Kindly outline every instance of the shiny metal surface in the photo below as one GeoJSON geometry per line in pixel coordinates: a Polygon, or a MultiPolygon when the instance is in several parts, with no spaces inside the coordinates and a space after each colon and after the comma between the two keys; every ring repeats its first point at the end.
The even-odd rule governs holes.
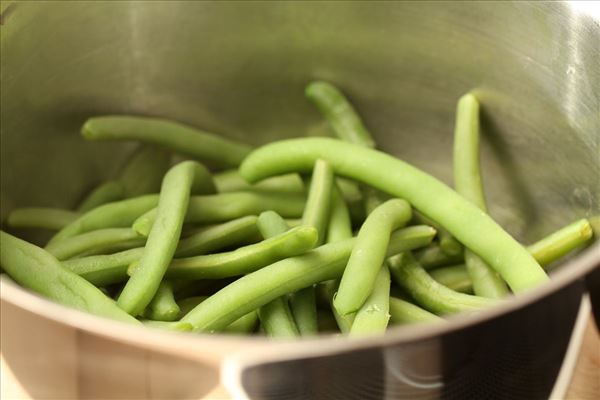
{"type": "MultiPolygon", "coordinates": [[[[483,104],[482,162],[491,214],[519,239],[529,242],[576,218],[600,214],[600,23],[566,2],[495,2],[192,2],[180,1],[126,2],[95,1],[91,2],[2,2],[1,48],[0,217],[17,205],[72,206],[93,183],[115,172],[132,147],[107,143],[85,143],[78,135],[80,124],[92,114],[133,112],[168,117],[257,145],[281,137],[328,134],[317,112],[304,99],[303,88],[312,78],[327,79],[339,85],[350,97],[383,148],[451,183],[451,149],[455,102],[462,93],[473,89],[483,104]]],[[[425,337],[458,332],[528,306],[574,281],[600,262],[600,246],[560,268],[555,281],[502,307],[476,317],[458,317],[446,326],[397,329],[381,340],[343,342],[330,340],[294,345],[301,357],[311,349],[345,351],[418,342],[425,337]]],[[[132,328],[100,327],[95,317],[84,318],[38,301],[8,283],[2,299],[38,313],[44,310],[58,321],[122,341],[135,342],[125,336],[132,328]]],[[[187,356],[218,362],[219,358],[254,341],[190,336],[180,342],[201,353],[187,356]],[[200,352],[213,344],[208,355],[200,352]]],[[[156,332],[135,333],[138,345],[186,356],[183,346],[156,332]]],[[[555,320],[549,326],[569,331],[576,303],[553,313],[555,320]]],[[[426,348],[430,358],[442,353],[443,340],[432,340],[426,348]]],[[[566,289],[573,297],[582,290],[579,284],[566,289]]],[[[513,318],[535,321],[535,315],[526,313],[513,318]]],[[[526,329],[515,336],[540,334],[526,329]]]]}

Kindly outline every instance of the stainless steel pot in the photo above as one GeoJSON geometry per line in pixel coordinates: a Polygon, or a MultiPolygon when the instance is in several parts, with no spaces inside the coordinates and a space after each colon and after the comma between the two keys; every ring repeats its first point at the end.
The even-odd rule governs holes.
{"type": "MultiPolygon", "coordinates": [[[[169,117],[257,145],[278,138],[322,133],[322,120],[302,96],[305,84],[315,78],[330,80],[343,88],[363,115],[381,147],[450,183],[453,112],[458,96],[473,89],[483,104],[483,171],[492,215],[521,241],[528,242],[576,218],[600,213],[600,25],[580,3],[496,2],[264,2],[8,2],[2,4],[1,217],[17,205],[73,206],[90,184],[112,175],[131,148],[120,144],[85,143],[77,133],[87,116],[108,113],[137,113],[169,117]]],[[[144,398],[203,397],[221,379],[237,396],[258,399],[320,399],[441,398],[532,399],[548,397],[564,355],[584,287],[582,279],[600,264],[600,248],[597,244],[560,266],[550,283],[478,315],[452,317],[447,324],[393,328],[382,338],[351,340],[326,337],[295,342],[167,333],[122,325],[55,305],[2,279],[2,355],[31,393],[39,393],[39,379],[28,379],[37,370],[49,376],[72,375],[80,387],[68,386],[62,397],[134,397],[130,385],[141,385],[144,398]],[[72,338],[68,351],[52,338],[72,338]]]]}

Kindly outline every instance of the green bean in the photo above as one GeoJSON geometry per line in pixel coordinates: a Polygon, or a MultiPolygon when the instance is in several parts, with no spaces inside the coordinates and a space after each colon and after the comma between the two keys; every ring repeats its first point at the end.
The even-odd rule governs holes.
{"type": "Polygon", "coordinates": [[[434,314],[419,307],[407,301],[394,297],[390,297],[389,302],[390,322],[397,325],[430,322],[443,321],[443,319],[434,314]]]}
{"type": "Polygon", "coordinates": [[[350,215],[346,203],[342,197],[338,188],[335,184],[331,194],[331,205],[330,220],[328,226],[327,237],[326,242],[329,243],[347,239],[353,237],[350,215]]]}
{"type": "Polygon", "coordinates": [[[227,139],[223,137],[193,128],[180,123],[157,118],[133,116],[103,116],[88,119],[84,124],[81,132],[84,138],[91,140],[136,140],[151,144],[159,145],[177,152],[203,160],[209,160],[225,166],[237,166],[252,149],[247,145],[227,139]]]}
{"type": "Polygon", "coordinates": [[[171,168],[164,177],[161,189],[156,221],[149,234],[144,252],[139,262],[140,266],[136,272],[127,282],[116,302],[122,309],[135,316],[140,314],[150,302],[154,296],[175,252],[181,231],[191,192],[204,191],[213,187],[210,175],[204,166],[196,162],[190,161],[184,161],[171,168]]]}
{"type": "Polygon", "coordinates": [[[410,252],[406,252],[390,258],[388,262],[391,274],[397,284],[406,291],[423,307],[428,310],[437,314],[447,314],[479,310],[497,303],[495,299],[469,295],[453,291],[435,281],[418,263],[410,252]]]}
{"type": "Polygon", "coordinates": [[[387,265],[384,264],[379,270],[372,290],[369,296],[357,312],[350,330],[350,336],[361,336],[385,333],[390,317],[389,310],[390,288],[390,274],[387,265]]]}
{"type": "MultiPolygon", "coordinates": [[[[203,279],[218,279],[246,274],[284,258],[299,255],[313,248],[317,239],[316,230],[312,227],[301,226],[292,229],[280,235],[270,238],[258,243],[242,247],[230,252],[212,254],[186,258],[173,259],[165,274],[167,278],[196,280],[203,279]]],[[[134,266],[132,276],[136,276],[140,272],[134,266]]]]}
{"type": "MultiPolygon", "coordinates": [[[[272,210],[284,217],[295,218],[301,216],[304,209],[306,199],[304,194],[294,193],[240,192],[232,192],[215,195],[201,196],[191,196],[184,222],[200,224],[223,222],[249,215],[256,215],[268,210],[272,210]]],[[[133,225],[134,230],[143,235],[148,235],[156,217],[156,210],[151,210],[137,219],[133,225]]]]}
{"type": "Polygon", "coordinates": [[[361,190],[356,182],[344,178],[336,177],[336,183],[349,211],[352,221],[358,225],[361,225],[365,218],[365,213],[363,201],[363,195],[361,190]]]}
{"type": "MultiPolygon", "coordinates": [[[[222,330],[222,332],[235,333],[246,333],[252,330],[256,324],[258,315],[256,311],[251,311],[230,324],[222,330]]],[[[206,296],[196,296],[180,300],[178,303],[181,311],[180,314],[180,318],[186,314],[207,298],[206,296]]]]}
{"type": "Polygon", "coordinates": [[[200,255],[204,254],[230,246],[244,243],[258,234],[258,230],[256,225],[258,218],[255,216],[246,216],[222,224],[207,228],[188,237],[180,240],[174,257],[186,257],[200,255]]]}
{"type": "Polygon", "coordinates": [[[58,260],[43,249],[24,241],[0,230],[0,265],[9,276],[19,284],[59,303],[100,316],[137,324],[139,322],[118,308],[112,299],[103,294],[100,290],[84,279],[66,269],[62,268],[58,260]]]}
{"type": "Polygon", "coordinates": [[[75,273],[90,282],[96,286],[104,286],[116,283],[125,282],[128,278],[127,269],[130,264],[140,259],[143,253],[144,248],[133,248],[135,249],[126,250],[118,253],[105,255],[98,255],[62,261],[61,263],[63,267],[75,273]]]}
{"type": "Polygon", "coordinates": [[[192,325],[188,323],[179,321],[173,321],[175,322],[166,321],[142,320],[141,322],[145,325],[150,327],[167,330],[184,332],[188,332],[192,330],[192,325]]]}
{"type": "Polygon", "coordinates": [[[340,331],[345,334],[349,333],[355,317],[355,313],[350,314],[346,315],[341,315],[335,308],[333,302],[336,294],[339,288],[339,279],[335,279],[323,283],[324,287],[331,310],[340,331]]]}
{"type": "Polygon", "coordinates": [[[440,181],[412,166],[402,161],[384,153],[328,138],[302,138],[278,141],[264,146],[254,151],[245,159],[240,167],[240,174],[250,182],[255,182],[270,176],[293,172],[305,172],[311,169],[317,159],[323,159],[329,162],[335,173],[368,184],[393,196],[405,199],[417,209],[446,228],[454,237],[481,257],[498,272],[515,292],[524,291],[549,279],[544,271],[527,251],[486,214],[440,181]],[[393,171],[393,173],[382,173],[382,171],[393,171]]]}
{"type": "Polygon", "coordinates": [[[446,266],[459,263],[464,261],[463,255],[450,255],[442,249],[439,243],[435,242],[429,246],[419,250],[414,253],[415,257],[421,266],[426,269],[430,269],[443,266],[446,266]]]}
{"type": "Polygon", "coordinates": [[[251,190],[285,192],[305,193],[304,183],[298,174],[287,174],[266,179],[256,184],[252,185],[245,181],[239,174],[238,169],[234,169],[224,171],[214,174],[214,180],[219,193],[238,191],[251,190]]]}
{"type": "Polygon", "coordinates": [[[317,308],[316,305],[316,295],[314,286],[311,285],[298,291],[290,295],[290,306],[293,317],[301,336],[312,336],[318,334],[317,308]]]}
{"type": "Polygon", "coordinates": [[[435,228],[438,232],[439,242],[439,246],[442,251],[449,256],[462,256],[464,248],[461,243],[454,238],[447,230],[437,223],[417,211],[413,213],[414,220],[416,224],[422,224],[429,225],[435,228]]]}
{"type": "Polygon", "coordinates": [[[125,190],[122,184],[116,181],[108,181],[98,186],[87,195],[78,206],[77,211],[81,213],[84,213],[104,204],[116,201],[121,200],[125,197],[125,190]]]}
{"type": "Polygon", "coordinates": [[[125,241],[130,241],[135,240],[135,247],[143,246],[145,240],[131,228],[108,228],[93,231],[70,237],[58,242],[47,245],[45,249],[59,260],[66,260],[88,251],[95,250],[102,250],[125,241]]]}
{"type": "MultiPolygon", "coordinates": [[[[454,179],[457,192],[484,212],[487,212],[487,208],[480,171],[479,136],[479,103],[473,94],[466,94],[460,98],[457,106],[454,142],[454,179]]],[[[472,282],[474,293],[479,296],[494,298],[502,298],[508,294],[508,289],[505,283],[498,273],[493,269],[475,253],[468,249],[465,252],[465,263],[472,282]]]]}
{"type": "Polygon", "coordinates": [[[138,217],[158,204],[158,195],[146,195],[139,197],[106,204],[96,208],[82,215],[74,221],[62,229],[50,240],[49,244],[53,244],[70,237],[91,231],[101,229],[108,228],[129,227],[138,217]]]}
{"type": "MultiPolygon", "coordinates": [[[[286,296],[282,296],[261,307],[258,312],[259,318],[266,334],[271,337],[296,337],[300,334],[293,317],[286,296]]],[[[289,227],[283,218],[273,211],[266,211],[260,214],[257,224],[260,232],[265,239],[275,237],[288,231],[289,227]]]]}
{"type": "Polygon", "coordinates": [[[473,289],[471,279],[464,264],[456,265],[438,268],[428,271],[431,277],[439,283],[455,291],[467,294],[473,294],[473,289]]]}
{"type": "Polygon", "coordinates": [[[354,248],[342,277],[334,303],[335,308],[342,316],[358,311],[372,292],[378,272],[385,260],[386,251],[390,237],[391,232],[404,225],[411,219],[411,207],[406,201],[399,199],[392,199],[377,207],[366,219],[358,234],[354,248]]]}
{"type": "Polygon", "coordinates": [[[308,99],[312,101],[327,120],[334,130],[337,136],[349,142],[370,148],[375,147],[375,144],[369,132],[364,126],[362,121],[352,106],[341,92],[336,87],[329,83],[321,81],[316,81],[311,83],[306,87],[305,94],[308,99]]]}
{"type": "Polygon", "coordinates": [[[573,250],[588,243],[594,234],[590,223],[587,219],[581,219],[570,224],[564,227],[526,248],[538,262],[544,266],[562,257],[573,250]]]}
{"type": "MultiPolygon", "coordinates": [[[[243,315],[262,306],[279,297],[320,282],[339,278],[342,274],[354,245],[354,238],[342,241],[324,245],[299,256],[284,259],[238,279],[208,298],[183,317],[183,321],[192,323],[195,331],[214,331],[222,328],[243,315]]],[[[435,234],[435,230],[425,226],[413,226],[393,233],[388,248],[388,256],[423,246],[429,243],[435,234]]]]}
{"type": "Polygon", "coordinates": [[[207,296],[193,296],[183,299],[182,299],[177,302],[180,309],[180,313],[177,319],[180,319],[188,313],[200,303],[208,298],[207,296]]]}
{"type": "Polygon", "coordinates": [[[59,230],[70,224],[78,218],[79,214],[75,212],[67,210],[52,208],[30,207],[26,208],[18,208],[11,211],[8,217],[7,222],[10,227],[17,228],[38,228],[54,230],[59,230]]]}
{"type": "Polygon", "coordinates": [[[135,197],[147,194],[159,192],[162,180],[165,174],[169,169],[171,161],[171,154],[163,149],[147,145],[141,145],[133,154],[121,172],[119,180],[123,186],[125,190],[126,197],[135,197]]]}
{"type": "Polygon", "coordinates": [[[180,309],[174,298],[172,282],[167,281],[162,281],[159,286],[156,293],[144,312],[144,317],[145,317],[151,320],[164,321],[175,321],[178,317],[180,313],[180,309]]]}
{"type": "MultiPolygon", "coordinates": [[[[120,242],[105,247],[92,249],[84,252],[77,255],[76,258],[83,258],[100,255],[109,255],[144,246],[146,241],[145,237],[139,238],[120,242]]],[[[118,227],[113,229],[119,229],[118,227]]],[[[127,229],[126,227],[121,229],[127,229]]]]}

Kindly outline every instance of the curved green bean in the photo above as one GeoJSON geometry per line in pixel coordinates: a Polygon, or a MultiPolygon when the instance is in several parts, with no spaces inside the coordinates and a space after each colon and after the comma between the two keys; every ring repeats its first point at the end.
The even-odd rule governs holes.
{"type": "Polygon", "coordinates": [[[169,322],[169,321],[176,321],[180,313],[180,309],[174,298],[173,287],[172,283],[168,281],[162,281],[159,286],[153,298],[143,313],[145,318],[152,320],[169,322]]]}
{"type": "Polygon", "coordinates": [[[154,207],[158,204],[158,195],[153,194],[106,204],[96,208],[82,215],[74,221],[60,230],[50,241],[48,244],[53,244],[70,237],[91,231],[101,229],[108,228],[129,227],[138,217],[154,207]]]}
{"type": "Polygon", "coordinates": [[[94,188],[81,202],[77,209],[77,212],[84,213],[104,204],[120,200],[125,197],[125,188],[119,181],[108,181],[94,188]]]}
{"type": "Polygon", "coordinates": [[[357,312],[350,330],[350,336],[361,336],[385,333],[390,317],[389,311],[390,301],[390,274],[387,265],[384,264],[379,270],[371,293],[357,312]]]}
{"type": "Polygon", "coordinates": [[[108,228],[88,232],[67,238],[58,242],[47,245],[45,249],[59,260],[66,260],[89,251],[99,251],[110,248],[122,242],[133,241],[131,244],[135,247],[143,246],[146,240],[131,228],[108,228]]]}
{"type": "MultiPolygon", "coordinates": [[[[304,209],[306,198],[304,194],[296,193],[242,192],[231,192],[214,195],[198,196],[191,196],[185,218],[185,223],[191,223],[202,224],[223,222],[249,215],[257,215],[264,211],[272,210],[286,218],[296,218],[301,216],[304,209]]],[[[149,233],[156,217],[156,210],[151,210],[139,217],[133,224],[134,230],[145,236],[149,233]]]]}
{"type": "MultiPolygon", "coordinates": [[[[299,336],[299,332],[288,304],[288,300],[286,296],[282,296],[265,305],[260,308],[258,313],[261,324],[266,334],[271,337],[294,337],[299,336]]],[[[288,225],[283,218],[273,211],[264,211],[258,218],[257,227],[265,239],[271,238],[284,233],[289,229],[288,225]]]]}
{"type": "Polygon", "coordinates": [[[455,291],[467,294],[473,294],[473,288],[470,277],[464,264],[456,265],[434,269],[428,272],[433,279],[442,285],[447,287],[455,291]]]}
{"type": "Polygon", "coordinates": [[[389,302],[390,322],[397,325],[430,322],[443,321],[443,319],[434,314],[419,307],[407,301],[398,298],[390,297],[389,302]]]}
{"type": "Polygon", "coordinates": [[[370,148],[376,147],[371,136],[353,107],[336,87],[329,83],[322,81],[316,81],[311,83],[306,87],[305,92],[306,97],[314,103],[333,128],[337,136],[349,142],[370,148]]]}
{"type": "Polygon", "coordinates": [[[90,117],[84,124],[81,132],[84,138],[91,140],[134,140],[157,145],[203,160],[209,160],[221,165],[238,166],[251,149],[248,145],[233,141],[217,135],[196,129],[183,124],[158,118],[134,116],[115,116],[90,117]]]}
{"type": "MultiPolygon", "coordinates": [[[[456,191],[465,198],[486,213],[487,208],[480,171],[479,132],[479,103],[473,94],[466,94],[460,98],[457,106],[454,142],[454,178],[456,191]]],[[[508,294],[508,289],[504,281],[495,270],[488,265],[477,255],[467,248],[465,254],[465,263],[472,282],[474,293],[480,296],[492,298],[502,298],[508,294]]]]}
{"type": "Polygon", "coordinates": [[[11,211],[8,216],[7,221],[8,225],[13,228],[38,228],[54,230],[59,230],[72,223],[79,217],[78,213],[72,211],[54,208],[30,207],[25,208],[18,208],[11,211]]]}
{"type": "Polygon", "coordinates": [[[135,197],[152,193],[158,193],[164,176],[170,167],[171,161],[171,154],[166,150],[156,147],[148,145],[141,145],[133,154],[123,169],[120,174],[119,181],[124,188],[126,197],[135,197]]]}
{"type": "Polygon", "coordinates": [[[189,200],[191,193],[214,189],[210,175],[204,166],[196,162],[190,161],[184,161],[171,168],[164,177],[158,203],[157,220],[149,234],[144,251],[139,263],[139,268],[136,272],[127,282],[117,300],[117,304],[124,310],[135,316],[143,312],[154,296],[176,250],[189,200]]]}
{"type": "Polygon", "coordinates": [[[217,250],[234,245],[244,243],[258,234],[257,223],[258,218],[255,216],[247,216],[227,222],[223,224],[210,227],[185,238],[180,240],[174,257],[187,257],[205,254],[217,250]]]}
{"type": "MultiPolygon", "coordinates": [[[[342,241],[324,245],[310,251],[300,256],[292,257],[279,261],[238,279],[205,300],[183,317],[182,321],[191,323],[196,331],[214,331],[224,327],[243,315],[264,305],[281,296],[323,281],[339,278],[344,270],[354,244],[354,238],[342,241]]],[[[393,233],[388,247],[388,256],[426,245],[431,241],[436,232],[433,228],[422,226],[414,226],[393,233]]]]}
{"type": "Polygon", "coordinates": [[[429,275],[426,270],[421,267],[409,251],[390,258],[388,262],[391,274],[397,284],[406,291],[423,307],[428,310],[437,314],[448,314],[460,312],[476,311],[497,303],[495,299],[469,295],[454,291],[440,284],[429,275]]]}
{"type": "Polygon", "coordinates": [[[260,190],[282,192],[289,192],[304,193],[305,189],[304,184],[301,178],[298,174],[287,174],[266,179],[253,185],[250,184],[241,177],[237,168],[216,173],[213,176],[218,193],[248,190],[260,190]]]}
{"type": "Polygon", "coordinates": [[[310,170],[317,159],[323,159],[329,162],[336,174],[348,177],[365,183],[399,198],[404,198],[417,209],[443,226],[458,240],[481,257],[498,272],[515,292],[523,291],[548,280],[547,276],[541,267],[525,249],[486,214],[440,181],[418,169],[402,161],[384,153],[328,138],[303,138],[278,141],[264,146],[254,151],[245,159],[240,167],[240,174],[250,182],[255,182],[270,176],[293,172],[305,172],[310,170]],[[392,171],[395,173],[382,173],[382,171],[392,171]]]}
{"type": "Polygon", "coordinates": [[[62,266],[80,276],[96,286],[103,286],[126,281],[128,278],[127,270],[130,264],[140,259],[144,250],[143,248],[135,248],[117,253],[105,255],[98,255],[72,259],[60,262],[62,266]]]}
{"type": "Polygon", "coordinates": [[[59,303],[100,316],[131,323],[139,323],[136,319],[119,309],[114,302],[97,288],[79,276],[66,269],[62,268],[58,260],[46,251],[36,246],[4,232],[0,230],[0,265],[9,276],[22,286],[32,290],[59,303]]]}
{"type": "MultiPolygon", "coordinates": [[[[196,280],[203,279],[218,279],[246,274],[284,258],[299,255],[313,248],[317,238],[316,230],[312,227],[300,226],[277,236],[270,238],[258,243],[242,247],[230,252],[212,254],[186,258],[173,259],[165,274],[167,278],[196,280]]],[[[139,272],[140,264],[131,271],[134,278],[139,272]]]]}
{"type": "Polygon", "coordinates": [[[440,243],[435,242],[428,246],[414,252],[414,256],[422,267],[429,270],[434,268],[451,265],[464,262],[464,257],[462,254],[458,255],[450,255],[442,249],[440,243]]]}
{"type": "Polygon", "coordinates": [[[393,199],[384,203],[369,214],[358,234],[354,248],[342,277],[334,303],[336,309],[342,316],[358,311],[372,292],[378,272],[385,260],[386,251],[390,237],[391,232],[404,225],[412,218],[410,205],[405,201],[400,199],[393,199]]]}

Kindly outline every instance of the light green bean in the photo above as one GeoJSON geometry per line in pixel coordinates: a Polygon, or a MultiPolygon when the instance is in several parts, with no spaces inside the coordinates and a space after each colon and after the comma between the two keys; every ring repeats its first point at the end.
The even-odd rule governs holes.
{"type": "Polygon", "coordinates": [[[122,184],[117,181],[108,181],[94,188],[81,202],[77,209],[77,212],[84,213],[104,204],[120,200],[125,197],[125,190],[122,184]]]}
{"type": "Polygon", "coordinates": [[[162,119],[136,116],[115,116],[90,117],[84,124],[81,132],[84,138],[91,140],[136,140],[151,144],[159,145],[177,152],[203,160],[209,160],[220,165],[237,166],[252,149],[248,146],[217,135],[196,129],[183,124],[162,119]]]}
{"type": "MultiPolygon", "coordinates": [[[[195,331],[214,331],[222,328],[243,315],[262,306],[279,297],[320,282],[340,278],[354,245],[354,238],[325,245],[298,256],[284,259],[238,279],[208,298],[183,317],[183,321],[192,323],[195,331]]],[[[436,233],[434,229],[426,226],[413,226],[393,233],[388,248],[388,256],[423,246],[429,243],[436,233]]]]}
{"type": "Polygon", "coordinates": [[[124,310],[135,316],[143,312],[154,296],[175,252],[180,235],[186,210],[187,210],[190,194],[199,191],[205,191],[207,187],[214,188],[210,175],[204,166],[196,162],[190,161],[185,161],[171,168],[164,177],[161,189],[156,221],[148,237],[144,252],[140,260],[140,267],[136,272],[127,282],[116,303],[124,310]]]}
{"type": "MultiPolygon", "coordinates": [[[[296,193],[242,192],[231,192],[205,196],[192,196],[185,217],[185,223],[191,223],[202,224],[223,222],[249,215],[257,215],[264,211],[272,210],[287,218],[296,218],[301,216],[304,209],[306,198],[304,194],[296,193]]],[[[146,236],[150,231],[156,217],[156,210],[152,210],[139,217],[133,224],[133,228],[139,233],[146,236]]]]}
{"type": "Polygon", "coordinates": [[[54,208],[30,207],[25,208],[18,208],[11,211],[8,216],[7,221],[8,225],[13,228],[38,228],[54,230],[59,230],[72,223],[79,217],[78,213],[72,211],[54,208]]]}
{"type": "Polygon", "coordinates": [[[151,320],[162,321],[175,321],[178,317],[180,313],[180,309],[174,298],[173,287],[172,283],[168,281],[162,281],[159,286],[153,298],[143,313],[145,317],[151,320]]]}
{"type": "Polygon", "coordinates": [[[184,332],[188,332],[192,330],[192,325],[188,323],[179,321],[172,321],[174,322],[166,321],[144,320],[140,320],[144,325],[149,327],[167,330],[174,331],[184,332]]]}
{"type": "Polygon", "coordinates": [[[166,150],[156,147],[148,145],[141,145],[133,154],[121,172],[119,180],[123,186],[127,197],[137,197],[145,194],[158,193],[164,176],[170,167],[171,159],[171,154],[166,150]]]}
{"type": "Polygon", "coordinates": [[[250,184],[241,177],[237,168],[216,173],[213,176],[218,193],[249,190],[304,193],[304,184],[301,178],[298,174],[287,174],[266,179],[253,185],[250,184]]]}
{"type": "Polygon", "coordinates": [[[526,248],[543,267],[558,259],[575,249],[589,242],[593,235],[593,231],[590,222],[586,219],[580,219],[564,227],[526,248]]]}
{"type": "Polygon", "coordinates": [[[354,248],[342,277],[334,303],[336,309],[342,316],[358,311],[372,292],[378,272],[385,260],[386,251],[390,237],[391,232],[404,225],[412,218],[410,205],[405,201],[400,199],[393,199],[384,203],[369,214],[358,234],[354,248]]]}
{"type": "Polygon", "coordinates": [[[387,265],[383,264],[378,273],[371,293],[357,312],[349,333],[350,336],[360,336],[381,334],[385,333],[390,317],[389,311],[390,289],[390,274],[387,265]]]}
{"type": "Polygon", "coordinates": [[[133,241],[131,244],[135,247],[143,246],[146,240],[131,228],[108,228],[88,232],[67,238],[58,242],[47,245],[45,249],[59,260],[66,260],[74,257],[80,254],[91,251],[101,251],[109,248],[122,242],[133,241]]]}
{"type": "Polygon", "coordinates": [[[469,294],[473,294],[473,289],[470,276],[469,275],[464,264],[456,265],[438,268],[428,271],[432,278],[442,285],[461,293],[469,294]]]}
{"type": "Polygon", "coordinates": [[[113,300],[108,297],[97,288],[84,279],[61,266],[59,261],[49,253],[38,247],[15,237],[0,230],[0,265],[9,276],[22,286],[34,291],[59,303],[100,316],[137,324],[138,321],[117,307],[113,300]]]}
{"type": "Polygon", "coordinates": [[[390,297],[389,302],[390,322],[396,325],[420,323],[427,323],[439,321],[443,321],[443,319],[434,314],[419,307],[407,301],[394,297],[390,297]]]}
{"type": "MultiPolygon", "coordinates": [[[[473,94],[466,94],[460,98],[457,106],[454,142],[454,179],[457,192],[484,212],[487,212],[487,208],[480,171],[479,132],[479,103],[473,94]]],[[[504,281],[495,270],[488,265],[477,254],[466,248],[465,253],[465,263],[472,282],[474,293],[479,296],[494,298],[504,298],[508,293],[508,289],[504,281]]]]}
{"type": "Polygon", "coordinates": [[[450,255],[442,249],[439,243],[435,242],[429,246],[419,250],[413,254],[421,266],[426,269],[430,269],[460,263],[464,261],[464,258],[462,254],[458,255],[450,255]]]}
{"type": "Polygon", "coordinates": [[[448,231],[439,224],[427,217],[417,211],[413,213],[414,220],[416,224],[422,224],[429,225],[433,227],[438,231],[439,245],[440,249],[449,256],[462,256],[463,254],[464,248],[461,243],[454,238],[448,231]]]}
{"type": "Polygon", "coordinates": [[[472,312],[496,304],[498,300],[475,296],[456,292],[440,284],[429,275],[426,270],[421,267],[409,251],[390,258],[388,262],[391,274],[397,284],[406,291],[423,307],[428,310],[437,314],[448,314],[460,312],[472,312]]]}
{"type": "Polygon", "coordinates": [[[118,253],[105,255],[98,255],[62,261],[61,263],[63,267],[75,273],[90,282],[96,286],[104,286],[115,283],[123,282],[128,280],[127,269],[130,264],[140,259],[144,250],[143,248],[133,248],[135,249],[126,250],[118,253]]]}
{"type": "Polygon", "coordinates": [[[417,209],[446,228],[454,237],[481,257],[498,272],[515,292],[523,291],[547,281],[548,277],[536,261],[525,249],[486,214],[440,181],[412,166],[387,154],[330,138],[303,138],[278,141],[264,146],[252,152],[245,159],[240,167],[240,174],[251,183],[271,176],[294,172],[305,172],[310,170],[317,159],[323,159],[329,162],[336,174],[357,180],[397,197],[405,199],[417,209]],[[393,171],[393,173],[382,173],[382,171],[393,171]]]}
{"type": "MultiPolygon", "coordinates": [[[[246,333],[250,331],[255,327],[257,320],[257,311],[252,311],[245,315],[244,315],[220,331],[227,333],[246,333]]],[[[179,301],[178,304],[180,308],[180,318],[186,314],[207,298],[206,296],[194,296],[179,301]]]]}
{"type": "Polygon", "coordinates": [[[187,257],[205,254],[231,246],[244,243],[258,234],[258,230],[256,225],[258,218],[255,216],[246,216],[218,225],[206,228],[192,235],[180,240],[174,257],[187,257]]]}

